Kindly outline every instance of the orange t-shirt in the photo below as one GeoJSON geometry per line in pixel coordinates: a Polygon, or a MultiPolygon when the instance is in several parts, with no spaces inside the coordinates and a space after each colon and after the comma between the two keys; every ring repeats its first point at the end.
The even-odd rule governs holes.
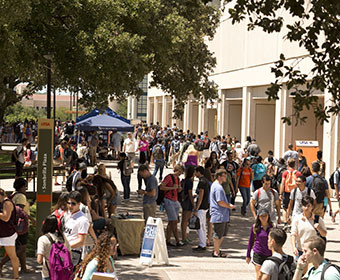
{"type": "Polygon", "coordinates": [[[237,176],[241,178],[239,180],[239,186],[243,187],[250,188],[251,182],[252,169],[250,167],[248,168],[242,168],[242,167],[238,169],[237,176]],[[241,176],[241,168],[242,170],[242,177],[239,176],[241,176]]]}

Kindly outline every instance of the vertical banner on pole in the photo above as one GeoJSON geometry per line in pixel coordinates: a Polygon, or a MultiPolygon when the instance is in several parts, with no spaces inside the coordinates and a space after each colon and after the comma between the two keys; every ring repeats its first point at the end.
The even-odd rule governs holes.
{"type": "Polygon", "coordinates": [[[39,237],[43,220],[51,213],[52,197],[52,187],[53,165],[53,147],[54,127],[54,123],[53,119],[38,119],[38,154],[37,177],[37,192],[36,196],[37,202],[37,220],[36,235],[39,237]]]}

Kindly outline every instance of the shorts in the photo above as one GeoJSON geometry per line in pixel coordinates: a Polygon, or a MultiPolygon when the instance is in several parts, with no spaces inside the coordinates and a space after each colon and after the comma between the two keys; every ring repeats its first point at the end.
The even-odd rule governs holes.
{"type": "Polygon", "coordinates": [[[129,153],[127,153],[127,156],[129,160],[133,163],[135,163],[135,153],[133,152],[129,153]]]}
{"type": "Polygon", "coordinates": [[[226,236],[228,232],[228,223],[226,222],[222,222],[224,223],[213,223],[213,238],[220,239],[226,236]]]}
{"type": "Polygon", "coordinates": [[[284,192],[283,194],[283,198],[282,205],[283,209],[288,209],[288,207],[290,199],[290,193],[288,192],[284,192]]]}
{"type": "Polygon", "coordinates": [[[4,237],[0,238],[0,246],[15,246],[17,237],[18,236],[16,232],[14,234],[8,237],[4,237]]]}
{"type": "Polygon", "coordinates": [[[143,215],[146,223],[149,217],[151,217],[155,218],[156,216],[156,205],[157,207],[156,203],[152,203],[148,204],[143,204],[143,215]]]}
{"type": "Polygon", "coordinates": [[[178,220],[178,216],[180,208],[180,203],[177,201],[173,201],[166,198],[164,198],[164,208],[165,208],[168,219],[168,221],[176,221],[178,220]]]}
{"type": "Polygon", "coordinates": [[[16,177],[21,177],[23,172],[24,163],[22,163],[18,161],[15,162],[16,168],[16,177]]]}
{"type": "Polygon", "coordinates": [[[182,210],[185,211],[191,211],[193,210],[193,206],[190,200],[188,199],[186,200],[184,200],[181,205],[182,206],[182,210]]]}
{"type": "Polygon", "coordinates": [[[270,256],[265,256],[254,252],[253,254],[252,263],[256,265],[262,266],[263,262],[270,256]]]}

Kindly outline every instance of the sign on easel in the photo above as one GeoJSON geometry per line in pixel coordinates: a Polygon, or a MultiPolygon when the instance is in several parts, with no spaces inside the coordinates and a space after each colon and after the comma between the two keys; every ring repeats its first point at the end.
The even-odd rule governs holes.
{"type": "Polygon", "coordinates": [[[166,248],[166,243],[163,224],[161,218],[155,218],[149,217],[146,225],[140,257],[140,264],[152,266],[153,259],[155,258],[157,263],[165,262],[164,263],[169,265],[167,246],[166,248]]]}

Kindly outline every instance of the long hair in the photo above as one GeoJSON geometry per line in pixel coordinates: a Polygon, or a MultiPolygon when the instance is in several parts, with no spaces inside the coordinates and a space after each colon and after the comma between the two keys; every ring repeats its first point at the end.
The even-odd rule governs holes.
{"type": "MultiPolygon", "coordinates": [[[[256,234],[260,232],[261,226],[260,216],[258,215],[256,218],[255,223],[253,228],[254,234],[256,234]]],[[[269,213],[268,215],[268,224],[269,228],[272,228],[273,226],[273,221],[272,223],[269,213]]]]}
{"type": "Polygon", "coordinates": [[[80,271],[82,277],[86,267],[90,261],[96,258],[96,259],[98,263],[96,270],[98,272],[106,272],[107,270],[107,262],[111,254],[112,241],[111,238],[115,236],[112,233],[108,232],[104,232],[99,236],[95,245],[91,252],[87,255],[83,261],[78,265],[76,270],[76,274],[80,271]],[[83,271],[79,270],[83,269],[83,271]]]}

